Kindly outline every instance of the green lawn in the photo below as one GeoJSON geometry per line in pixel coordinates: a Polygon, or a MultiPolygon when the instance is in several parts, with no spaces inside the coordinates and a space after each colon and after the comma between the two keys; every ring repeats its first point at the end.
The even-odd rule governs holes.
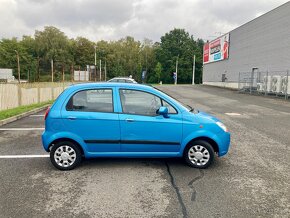
{"type": "Polygon", "coordinates": [[[25,106],[21,106],[16,108],[0,111],[0,120],[2,120],[13,116],[18,115],[25,112],[41,107],[45,105],[51,104],[53,103],[53,99],[52,101],[49,101],[41,103],[34,104],[25,106]]]}

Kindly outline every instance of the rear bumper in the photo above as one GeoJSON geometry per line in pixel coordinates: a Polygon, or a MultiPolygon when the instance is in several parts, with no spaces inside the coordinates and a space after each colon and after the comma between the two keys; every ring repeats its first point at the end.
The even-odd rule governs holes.
{"type": "Polygon", "coordinates": [[[49,141],[48,140],[50,137],[47,131],[44,131],[42,134],[42,144],[45,151],[49,152],[49,141]]]}

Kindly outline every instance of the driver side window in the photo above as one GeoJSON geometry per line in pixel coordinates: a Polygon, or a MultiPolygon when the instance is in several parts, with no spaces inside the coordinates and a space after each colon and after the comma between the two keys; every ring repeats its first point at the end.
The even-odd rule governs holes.
{"type": "Polygon", "coordinates": [[[150,116],[155,116],[157,115],[157,111],[161,106],[161,99],[158,97],[152,94],[145,92],[136,90],[132,90],[120,89],[120,95],[123,113],[150,116]]]}

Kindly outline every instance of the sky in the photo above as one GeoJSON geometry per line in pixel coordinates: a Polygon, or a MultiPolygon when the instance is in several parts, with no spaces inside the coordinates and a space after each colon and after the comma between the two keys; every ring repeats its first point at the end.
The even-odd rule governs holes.
{"type": "Polygon", "coordinates": [[[205,40],[210,40],[239,26],[273,9],[286,2],[285,0],[0,0],[0,38],[7,38],[16,37],[20,38],[24,35],[34,35],[35,30],[43,30],[43,26],[55,26],[65,33],[70,38],[74,38],[78,36],[83,36],[93,41],[106,40],[117,40],[126,36],[132,36],[138,40],[142,40],[146,38],[156,41],[160,41],[160,37],[174,28],[183,28],[196,38],[201,38],[205,40]]]}

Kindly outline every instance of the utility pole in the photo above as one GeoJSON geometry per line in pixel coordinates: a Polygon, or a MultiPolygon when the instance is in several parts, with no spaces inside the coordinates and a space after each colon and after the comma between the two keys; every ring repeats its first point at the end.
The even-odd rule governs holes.
{"type": "Polygon", "coordinates": [[[146,57],[146,73],[147,75],[148,65],[148,61],[147,48],[145,53],[146,57]]]}
{"type": "Polygon", "coordinates": [[[107,75],[107,71],[106,62],[106,58],[105,60],[105,64],[104,68],[105,72],[105,82],[107,79],[106,80],[107,75]]]}
{"type": "Polygon", "coordinates": [[[54,80],[54,69],[52,68],[54,68],[53,64],[54,66],[53,61],[53,59],[51,59],[51,73],[52,83],[54,80]]]}
{"type": "Polygon", "coordinates": [[[176,76],[175,83],[173,84],[177,85],[178,71],[178,62],[179,56],[178,54],[176,61],[176,76]]]}
{"type": "Polygon", "coordinates": [[[20,67],[19,54],[17,50],[14,50],[16,54],[17,58],[17,62],[18,72],[18,81],[20,84],[20,67]]]}
{"type": "Polygon", "coordinates": [[[195,79],[195,54],[193,57],[193,67],[192,80],[192,85],[196,84],[195,83],[194,81],[195,79]]]}
{"type": "Polygon", "coordinates": [[[95,44],[94,49],[95,53],[94,51],[95,62],[95,67],[96,65],[96,45],[95,44]]]}
{"type": "Polygon", "coordinates": [[[100,80],[99,81],[101,82],[101,71],[102,63],[101,58],[99,62],[100,68],[100,73],[99,78],[100,80]]]}
{"type": "Polygon", "coordinates": [[[64,63],[62,66],[62,82],[64,82],[65,76],[65,72],[63,71],[65,71],[64,67],[64,63]]]}

